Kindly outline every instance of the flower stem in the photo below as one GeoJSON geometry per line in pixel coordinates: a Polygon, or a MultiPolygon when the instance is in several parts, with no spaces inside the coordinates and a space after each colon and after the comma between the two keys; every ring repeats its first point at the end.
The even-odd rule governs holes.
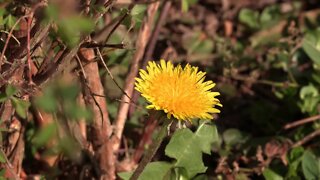
{"type": "Polygon", "coordinates": [[[145,168],[148,163],[150,162],[160,146],[163,140],[166,136],[167,132],[167,128],[169,124],[173,121],[166,119],[164,119],[164,121],[158,134],[156,138],[152,143],[150,147],[139,164],[137,168],[134,172],[130,179],[131,180],[137,180],[145,168]]]}

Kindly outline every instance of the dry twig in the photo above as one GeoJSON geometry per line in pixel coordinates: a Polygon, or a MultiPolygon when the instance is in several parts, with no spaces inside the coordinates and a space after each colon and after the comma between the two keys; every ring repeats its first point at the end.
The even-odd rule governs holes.
{"type": "Polygon", "coordinates": [[[316,121],[316,120],[320,119],[320,115],[315,115],[317,116],[314,116],[306,118],[293,122],[289,123],[284,126],[284,129],[289,129],[302,125],[307,123],[316,121]]]}
{"type": "Polygon", "coordinates": [[[127,95],[123,95],[121,101],[118,112],[114,127],[115,134],[114,145],[114,151],[117,152],[119,148],[122,135],[129,108],[129,104],[123,102],[129,102],[130,100],[127,96],[131,97],[133,92],[135,78],[138,72],[139,67],[139,63],[141,60],[143,56],[147,43],[149,40],[153,23],[155,18],[156,13],[158,9],[160,2],[156,2],[156,3],[151,4],[148,6],[147,13],[139,33],[136,43],[136,51],[134,57],[133,56],[131,67],[128,75],[125,82],[125,86],[124,91],[125,91],[127,95]]]}

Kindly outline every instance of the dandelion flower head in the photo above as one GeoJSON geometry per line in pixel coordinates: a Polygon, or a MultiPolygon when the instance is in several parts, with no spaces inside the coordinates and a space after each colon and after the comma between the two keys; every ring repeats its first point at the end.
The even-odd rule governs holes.
{"type": "Polygon", "coordinates": [[[198,68],[187,64],[184,68],[180,65],[175,66],[169,61],[161,60],[159,64],[153,61],[149,62],[146,70],[140,70],[140,78],[136,78],[135,89],[140,92],[143,97],[149,102],[148,109],[162,110],[166,113],[168,118],[174,117],[179,120],[189,120],[197,118],[202,119],[213,119],[213,114],[221,111],[214,106],[222,106],[216,96],[221,94],[218,92],[212,92],[211,89],[216,85],[211,81],[204,81],[206,73],[198,70],[198,68]]]}

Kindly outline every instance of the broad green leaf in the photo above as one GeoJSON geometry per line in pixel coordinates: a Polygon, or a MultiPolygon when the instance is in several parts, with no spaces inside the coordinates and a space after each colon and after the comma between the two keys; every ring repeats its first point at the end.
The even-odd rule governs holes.
{"type": "Polygon", "coordinates": [[[42,128],[37,132],[35,136],[32,140],[33,144],[37,146],[38,147],[40,147],[47,143],[50,139],[56,135],[57,131],[57,125],[54,123],[52,123],[42,128]]]}
{"type": "Polygon", "coordinates": [[[265,8],[262,12],[259,19],[260,21],[260,23],[263,28],[267,28],[275,25],[280,19],[281,15],[281,11],[279,5],[273,5],[265,8]]]}
{"type": "Polygon", "coordinates": [[[13,27],[17,20],[16,17],[10,14],[5,18],[4,22],[5,20],[5,23],[8,27],[10,29],[13,27]]]}
{"type": "Polygon", "coordinates": [[[86,119],[90,119],[91,115],[92,115],[90,111],[89,110],[89,109],[82,107],[76,104],[73,104],[67,103],[71,105],[67,106],[64,107],[64,108],[66,116],[72,119],[76,119],[75,120],[83,118],[86,119]]]}
{"type": "Polygon", "coordinates": [[[255,29],[259,27],[259,13],[256,11],[249,9],[245,8],[241,10],[239,14],[239,21],[244,24],[250,27],[250,28],[254,28],[255,29]]]}
{"type": "Polygon", "coordinates": [[[263,175],[266,180],[283,180],[283,177],[272,170],[268,168],[263,171],[263,175]]]}
{"type": "MultiPolygon", "coordinates": [[[[152,162],[148,164],[144,170],[139,178],[139,180],[161,180],[165,179],[166,175],[168,174],[172,167],[172,164],[166,162],[162,162],[161,161],[157,162],[152,162]]],[[[127,180],[131,177],[132,173],[133,172],[125,172],[123,173],[118,173],[118,175],[121,179],[126,180],[127,180]]]]}
{"type": "Polygon", "coordinates": [[[0,26],[4,25],[5,21],[4,20],[4,16],[6,12],[5,8],[0,8],[0,26]]]}
{"type": "Polygon", "coordinates": [[[192,32],[185,34],[182,38],[182,44],[183,48],[187,51],[189,59],[192,61],[199,61],[209,57],[213,50],[214,46],[214,45],[213,41],[208,39],[209,38],[205,38],[205,35],[200,31],[194,31],[196,32],[192,32]]]}
{"type": "Polygon", "coordinates": [[[84,33],[88,33],[92,31],[94,27],[94,22],[87,18],[83,17],[69,17],[71,18],[64,19],[60,21],[58,21],[58,34],[61,38],[69,47],[73,47],[79,42],[81,34],[84,33]]]}
{"type": "Polygon", "coordinates": [[[12,96],[17,92],[17,89],[15,87],[10,84],[6,87],[5,93],[6,92],[7,97],[11,97],[12,96]]]}
{"type": "Polygon", "coordinates": [[[31,105],[30,102],[23,100],[13,97],[11,97],[12,103],[14,107],[17,114],[21,117],[25,119],[27,116],[27,111],[30,105],[31,105]]]}
{"type": "Polygon", "coordinates": [[[8,98],[6,94],[5,93],[1,93],[0,96],[0,103],[6,101],[8,98]]]}
{"type": "Polygon", "coordinates": [[[4,180],[4,177],[3,177],[5,174],[5,169],[1,169],[0,172],[0,179],[3,178],[4,180]]]}
{"type": "Polygon", "coordinates": [[[301,101],[297,104],[300,106],[302,112],[307,112],[311,114],[312,114],[316,113],[318,104],[320,100],[319,93],[317,89],[314,85],[310,84],[307,86],[305,86],[301,89],[300,94],[301,101]]]}
{"type": "Polygon", "coordinates": [[[236,144],[239,143],[243,143],[246,139],[244,135],[243,136],[242,132],[237,129],[229,129],[225,131],[224,130],[223,136],[222,134],[223,138],[223,139],[226,144],[231,146],[236,144]]]}
{"type": "Polygon", "coordinates": [[[304,154],[304,148],[302,147],[296,147],[291,150],[288,157],[289,165],[287,173],[286,178],[297,177],[298,175],[298,168],[301,162],[303,154],[304,154]]]}
{"type": "Polygon", "coordinates": [[[211,144],[218,140],[218,136],[216,128],[214,125],[210,125],[203,123],[199,127],[195,133],[188,129],[180,129],[175,132],[165,150],[165,154],[170,157],[176,159],[174,166],[177,167],[184,168],[187,172],[190,179],[197,174],[205,172],[207,168],[204,165],[202,161],[202,153],[210,154],[211,144]]]}
{"type": "Polygon", "coordinates": [[[320,30],[319,30],[312,33],[311,32],[307,34],[304,38],[302,43],[302,47],[303,49],[313,62],[320,66],[320,30]]]}
{"type": "Polygon", "coordinates": [[[70,158],[75,161],[80,159],[81,153],[81,148],[78,142],[73,138],[67,136],[60,139],[59,138],[59,142],[58,146],[61,152],[66,155],[70,158]]]}
{"type": "Polygon", "coordinates": [[[42,96],[38,97],[34,100],[35,105],[39,108],[47,112],[55,112],[57,108],[57,99],[54,94],[54,91],[52,87],[48,87],[44,92],[44,94],[42,96]]]}
{"type": "Polygon", "coordinates": [[[202,174],[200,175],[199,175],[193,178],[193,180],[208,180],[208,179],[207,175],[202,174]]]}
{"type": "Polygon", "coordinates": [[[307,150],[304,154],[302,158],[302,167],[303,173],[306,179],[309,180],[313,180],[320,179],[320,159],[315,156],[312,152],[307,150]]]}
{"type": "Polygon", "coordinates": [[[63,99],[67,101],[71,101],[73,102],[75,100],[79,93],[80,89],[78,85],[74,84],[70,85],[61,84],[58,86],[60,86],[57,90],[57,92],[62,98],[63,99]]]}

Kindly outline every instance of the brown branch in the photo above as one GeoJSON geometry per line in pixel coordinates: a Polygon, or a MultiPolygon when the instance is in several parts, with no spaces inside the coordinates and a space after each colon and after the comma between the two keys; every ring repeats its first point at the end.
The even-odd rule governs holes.
{"type": "Polygon", "coordinates": [[[299,141],[293,144],[292,147],[297,147],[302,145],[306,143],[311,140],[317,136],[320,136],[320,129],[317,130],[309,134],[299,141]]]}
{"type": "Polygon", "coordinates": [[[115,160],[114,156],[111,142],[109,138],[112,132],[107,107],[106,99],[103,97],[96,97],[92,95],[93,93],[98,94],[104,94],[104,90],[99,73],[98,63],[93,61],[95,58],[94,50],[92,49],[81,48],[79,51],[79,56],[81,60],[88,64],[82,67],[86,75],[85,80],[83,75],[82,77],[81,75],[84,86],[87,86],[85,93],[85,102],[93,111],[92,133],[90,137],[92,141],[93,149],[95,152],[95,158],[98,162],[99,166],[99,173],[100,179],[108,179],[112,180],[115,179],[115,160]]]}
{"type": "Polygon", "coordinates": [[[317,116],[314,116],[306,118],[293,122],[289,123],[284,126],[284,129],[289,129],[302,125],[307,123],[316,121],[316,120],[320,119],[320,115],[315,115],[317,116]]]}
{"type": "Polygon", "coordinates": [[[158,38],[161,28],[163,25],[170,9],[171,5],[172,2],[170,0],[166,0],[161,10],[159,18],[154,29],[150,38],[150,40],[148,44],[148,48],[147,48],[142,62],[143,66],[142,65],[143,69],[147,64],[147,63],[152,57],[152,55],[154,51],[158,38]]]}
{"type": "Polygon", "coordinates": [[[106,44],[90,43],[85,43],[81,45],[81,47],[88,48],[105,48],[120,49],[125,49],[125,44],[106,44]]]}
{"type": "Polygon", "coordinates": [[[123,95],[121,101],[118,112],[117,117],[114,124],[114,132],[115,130],[114,137],[114,151],[117,152],[120,146],[120,144],[124,127],[126,121],[129,108],[129,104],[127,103],[122,103],[125,102],[130,102],[130,100],[127,96],[131,97],[133,93],[134,88],[134,84],[135,78],[138,72],[139,67],[139,63],[141,60],[143,56],[147,43],[149,40],[153,23],[155,18],[156,13],[158,9],[160,3],[156,1],[156,3],[148,5],[147,14],[143,22],[141,29],[140,29],[136,43],[136,51],[134,57],[133,56],[131,67],[128,75],[125,82],[125,86],[124,91],[125,91],[127,95],[123,95]]]}
{"type": "Polygon", "coordinates": [[[130,100],[132,100],[130,96],[123,90],[117,81],[116,81],[108,67],[104,61],[104,60],[100,51],[98,48],[96,48],[98,55],[100,59],[108,74],[111,78],[117,87],[121,90],[123,94],[127,96],[130,100]]]}
{"type": "Polygon", "coordinates": [[[113,33],[119,26],[130,13],[134,5],[130,5],[128,8],[128,12],[121,16],[116,18],[116,19],[111,22],[104,27],[101,31],[96,33],[96,35],[91,39],[95,42],[101,43],[102,42],[108,42],[109,39],[113,33]]]}
{"type": "MultiPolygon", "coordinates": [[[[156,24],[151,36],[150,35],[150,40],[147,46],[148,47],[146,50],[144,57],[142,61],[142,68],[144,69],[146,66],[148,61],[151,60],[158,38],[161,28],[163,25],[171,6],[171,3],[173,3],[169,0],[165,0],[167,1],[164,1],[163,7],[162,7],[159,18],[156,24]]],[[[136,91],[134,91],[134,93],[132,97],[133,101],[135,101],[136,102],[139,96],[139,93],[136,91]]],[[[130,106],[129,114],[130,114],[135,111],[135,106],[131,105],[130,106]]]]}
{"type": "Polygon", "coordinates": [[[31,26],[33,18],[33,13],[29,13],[31,14],[27,17],[27,56],[28,72],[28,76],[29,84],[30,84],[34,83],[32,81],[32,63],[30,51],[31,50],[30,47],[30,36],[31,26]]]}
{"type": "Polygon", "coordinates": [[[146,145],[148,145],[151,143],[152,139],[152,134],[157,126],[157,121],[154,116],[155,115],[151,114],[148,119],[146,123],[142,137],[133,155],[133,157],[132,159],[135,164],[137,164],[140,160],[144,152],[146,145]]]}

